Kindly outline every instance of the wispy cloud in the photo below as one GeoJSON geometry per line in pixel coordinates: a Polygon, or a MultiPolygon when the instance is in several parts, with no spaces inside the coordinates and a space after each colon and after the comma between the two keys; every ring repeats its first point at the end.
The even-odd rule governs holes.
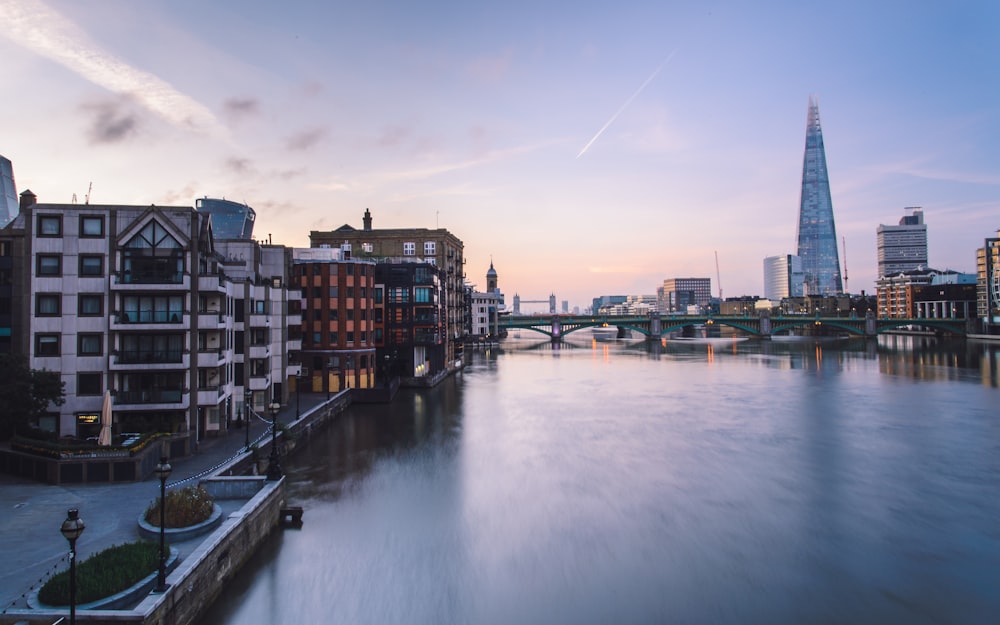
{"type": "Polygon", "coordinates": [[[82,108],[93,116],[89,134],[92,144],[111,144],[118,143],[138,133],[138,117],[130,107],[130,98],[123,98],[116,100],[109,100],[85,104],[82,108]]]}
{"type": "Polygon", "coordinates": [[[248,97],[238,98],[234,97],[226,100],[223,104],[223,109],[227,117],[234,121],[240,121],[245,118],[258,115],[260,111],[260,105],[258,99],[248,97]]]}
{"type": "Polygon", "coordinates": [[[286,141],[286,148],[292,151],[305,151],[314,147],[323,141],[328,134],[326,129],[322,128],[314,128],[301,131],[289,137],[286,141]]]}
{"type": "Polygon", "coordinates": [[[210,110],[192,98],[180,92],[159,77],[131,66],[90,40],[86,33],[75,24],[39,0],[0,0],[0,21],[4,26],[0,33],[25,48],[64,67],[85,79],[112,92],[131,96],[136,102],[175,126],[194,130],[221,134],[224,130],[210,110]]]}

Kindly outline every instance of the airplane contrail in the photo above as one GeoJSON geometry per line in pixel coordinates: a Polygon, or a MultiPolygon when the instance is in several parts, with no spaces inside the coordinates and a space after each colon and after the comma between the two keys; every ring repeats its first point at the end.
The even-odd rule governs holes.
{"type": "Polygon", "coordinates": [[[675,48],[656,69],[623,104],[587,143],[576,156],[578,160],[620,115],[669,62],[677,52],[675,48]]]}

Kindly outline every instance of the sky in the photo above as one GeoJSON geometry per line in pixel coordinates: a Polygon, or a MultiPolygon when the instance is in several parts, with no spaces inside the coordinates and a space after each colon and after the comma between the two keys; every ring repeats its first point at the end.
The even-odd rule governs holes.
{"type": "Polygon", "coordinates": [[[244,201],[257,211],[256,237],[291,246],[308,246],[309,231],[361,226],[364,209],[371,209],[375,228],[444,227],[464,241],[467,279],[482,290],[491,260],[506,298],[565,300],[583,309],[598,295],[653,294],[667,277],[711,277],[713,295],[762,295],[764,256],[794,253],[808,100],[819,102],[837,231],[850,292],[874,292],[877,225],[898,223],[904,207],[922,206],[928,228],[930,266],[974,273],[976,248],[1000,229],[1000,2],[978,1],[602,2],[276,2],[212,0],[0,0],[0,76],[5,114],[0,117],[0,154],[12,160],[18,192],[30,188],[42,202],[116,204],[193,206],[197,197],[244,201]]]}

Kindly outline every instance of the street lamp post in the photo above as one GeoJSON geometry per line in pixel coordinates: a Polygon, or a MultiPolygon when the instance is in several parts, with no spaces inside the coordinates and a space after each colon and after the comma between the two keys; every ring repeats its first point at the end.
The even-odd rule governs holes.
{"type": "Polygon", "coordinates": [[[269,405],[272,418],[272,436],[267,475],[267,481],[274,481],[279,480],[282,476],[282,472],[279,463],[279,456],[276,444],[277,423],[276,418],[280,409],[280,405],[276,400],[269,405]]]}
{"type": "Polygon", "coordinates": [[[244,406],[244,410],[245,416],[244,420],[245,438],[245,444],[244,451],[249,451],[250,446],[249,437],[250,404],[252,401],[252,391],[248,389],[245,395],[246,398],[244,406]]]}
{"type": "Polygon", "coordinates": [[[159,479],[160,483],[160,515],[159,524],[160,528],[159,545],[159,564],[157,580],[156,592],[164,593],[167,588],[165,580],[166,575],[165,532],[165,484],[167,479],[171,473],[172,467],[168,462],[166,456],[161,456],[160,462],[155,469],[155,473],[159,479]]]}
{"type": "Polygon", "coordinates": [[[60,530],[69,543],[70,549],[70,625],[75,625],[76,587],[76,551],[75,547],[76,541],[83,532],[85,528],[85,523],[78,517],[78,509],[74,508],[68,510],[67,517],[62,524],[60,530]]]}
{"type": "Polygon", "coordinates": [[[301,371],[296,374],[296,416],[297,418],[301,415],[300,408],[300,402],[301,388],[302,380],[301,371]]]}

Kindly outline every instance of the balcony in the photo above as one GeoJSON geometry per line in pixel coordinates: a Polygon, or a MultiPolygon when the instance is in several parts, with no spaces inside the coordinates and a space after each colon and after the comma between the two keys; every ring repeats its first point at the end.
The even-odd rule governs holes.
{"type": "Polygon", "coordinates": [[[165,274],[154,272],[148,273],[118,272],[113,275],[114,279],[112,283],[113,288],[121,290],[149,290],[151,285],[159,288],[156,290],[188,290],[190,286],[190,275],[180,272],[172,272],[165,274]]]}
{"type": "Polygon", "coordinates": [[[198,350],[197,361],[197,366],[201,368],[214,368],[219,366],[219,361],[224,359],[224,354],[223,350],[216,348],[203,348],[198,350]]]}
{"type": "Polygon", "coordinates": [[[224,327],[225,323],[225,316],[218,311],[210,310],[208,311],[199,311],[198,316],[198,324],[200,329],[208,329],[224,327]]]}
{"type": "Polygon", "coordinates": [[[147,406],[155,404],[161,404],[169,408],[177,408],[179,404],[185,404],[185,391],[181,389],[150,388],[146,389],[123,391],[118,391],[114,398],[114,404],[117,406],[132,405],[142,405],[147,406]]]}
{"type": "Polygon", "coordinates": [[[154,330],[176,331],[188,327],[190,322],[189,315],[182,311],[115,311],[111,313],[110,329],[119,331],[136,330],[139,325],[144,330],[154,330]]]}
{"type": "Polygon", "coordinates": [[[198,284],[199,290],[203,292],[210,291],[224,292],[225,281],[222,275],[201,275],[198,279],[198,284]]]}
{"type": "Polygon", "coordinates": [[[182,364],[184,354],[183,350],[126,350],[114,352],[116,357],[114,361],[118,364],[161,364],[165,363],[182,364]]]}
{"type": "Polygon", "coordinates": [[[437,332],[433,330],[426,330],[415,328],[413,334],[413,342],[417,345],[432,345],[440,343],[439,336],[437,332]]]}

